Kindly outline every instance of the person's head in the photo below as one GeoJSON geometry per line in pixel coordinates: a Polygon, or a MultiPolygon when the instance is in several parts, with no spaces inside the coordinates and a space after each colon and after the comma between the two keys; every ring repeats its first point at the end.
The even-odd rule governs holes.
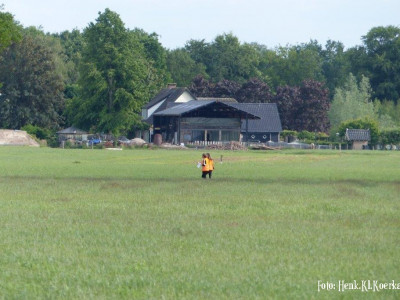
{"type": "Polygon", "coordinates": [[[205,154],[208,156],[206,157],[210,159],[211,158],[210,153],[205,154]]]}
{"type": "Polygon", "coordinates": [[[205,153],[203,153],[202,156],[204,158],[206,158],[207,157],[205,153]]]}

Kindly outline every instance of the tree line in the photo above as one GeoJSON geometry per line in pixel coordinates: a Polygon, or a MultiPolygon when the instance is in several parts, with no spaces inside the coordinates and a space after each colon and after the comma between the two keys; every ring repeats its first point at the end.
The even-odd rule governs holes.
{"type": "Polygon", "coordinates": [[[28,125],[54,130],[71,125],[95,132],[103,132],[128,135],[135,129],[144,127],[140,117],[141,107],[169,82],[175,82],[179,86],[187,87],[198,97],[232,97],[241,102],[277,102],[284,129],[315,132],[337,132],[342,123],[353,119],[368,118],[377,124],[381,130],[397,129],[400,125],[400,109],[398,102],[400,91],[400,28],[394,26],[374,27],[362,37],[362,44],[348,49],[339,41],[328,40],[323,46],[313,39],[304,44],[279,46],[272,49],[256,43],[241,43],[233,33],[220,34],[212,41],[190,40],[181,48],[167,49],[162,46],[156,33],[148,33],[138,28],[132,29],[127,28],[117,13],[107,9],[83,30],[75,30],[52,34],[43,32],[42,28],[22,27],[12,15],[0,8],[0,127],[18,129],[28,125]]]}

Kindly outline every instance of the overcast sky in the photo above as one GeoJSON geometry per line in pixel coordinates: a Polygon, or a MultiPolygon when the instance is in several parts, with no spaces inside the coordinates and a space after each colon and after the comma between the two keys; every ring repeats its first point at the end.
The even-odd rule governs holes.
{"type": "Polygon", "coordinates": [[[69,0],[0,0],[5,5],[4,10],[13,14],[16,20],[24,26],[41,26],[45,32],[60,32],[76,28],[82,30],[91,22],[95,22],[99,12],[104,12],[106,7],[119,14],[126,27],[131,29],[140,28],[149,33],[155,32],[160,36],[159,40],[164,47],[171,49],[183,47],[188,40],[192,39],[210,42],[218,35],[225,33],[231,33],[238,37],[241,42],[254,42],[265,45],[269,48],[306,43],[313,39],[324,45],[327,40],[341,41],[347,48],[362,44],[361,37],[374,27],[392,25],[400,27],[400,0],[201,0],[69,0]]]}

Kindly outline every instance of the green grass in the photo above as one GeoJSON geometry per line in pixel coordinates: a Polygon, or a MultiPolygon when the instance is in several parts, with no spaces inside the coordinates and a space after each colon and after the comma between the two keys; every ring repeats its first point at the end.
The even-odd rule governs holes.
{"type": "Polygon", "coordinates": [[[371,151],[358,152],[346,151],[218,152],[211,152],[216,162],[213,180],[202,180],[195,163],[201,158],[201,151],[135,150],[118,151],[96,150],[75,150],[2,147],[0,151],[0,299],[233,299],[392,298],[400,298],[400,290],[369,292],[353,291],[337,292],[338,280],[376,280],[383,282],[400,281],[400,201],[400,153],[371,151]],[[334,291],[317,291],[317,280],[337,284],[334,291]],[[222,154],[224,163],[218,163],[222,154]]]}

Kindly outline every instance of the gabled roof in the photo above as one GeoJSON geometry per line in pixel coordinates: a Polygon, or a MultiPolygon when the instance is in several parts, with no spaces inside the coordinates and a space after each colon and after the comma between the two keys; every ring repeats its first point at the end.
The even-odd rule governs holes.
{"type": "Polygon", "coordinates": [[[175,105],[170,105],[167,109],[154,113],[154,115],[159,116],[179,116],[185,113],[198,109],[198,108],[206,106],[214,102],[215,101],[198,101],[195,100],[184,103],[182,103],[175,105]]]}
{"type": "Polygon", "coordinates": [[[371,137],[370,138],[370,133],[369,129],[346,129],[346,133],[345,136],[346,140],[351,141],[370,141],[371,137]]]}
{"type": "Polygon", "coordinates": [[[57,134],[86,134],[88,133],[84,131],[73,126],[70,127],[57,132],[57,134]]]}
{"type": "Polygon", "coordinates": [[[233,102],[237,103],[237,100],[233,98],[228,98],[212,97],[197,97],[197,100],[202,101],[209,101],[211,100],[216,101],[229,102],[233,102]]]}
{"type": "Polygon", "coordinates": [[[150,108],[160,102],[164,100],[167,100],[164,102],[173,102],[177,100],[184,92],[188,92],[195,99],[197,98],[192,94],[190,92],[187,88],[166,88],[164,89],[163,89],[145,105],[144,108],[150,108]]]}
{"type": "MultiPolygon", "coordinates": [[[[282,127],[281,122],[278,110],[276,103],[231,103],[240,109],[249,113],[254,114],[261,118],[257,120],[248,120],[248,132],[282,132],[282,127]]],[[[246,122],[242,122],[241,132],[246,132],[246,122]]]]}
{"type": "Polygon", "coordinates": [[[233,105],[238,103],[227,102],[208,100],[201,101],[193,100],[188,102],[177,105],[173,105],[166,109],[158,112],[154,113],[154,116],[183,116],[195,111],[200,110],[209,106],[213,106],[217,110],[225,109],[227,111],[234,112],[242,118],[244,118],[246,114],[249,119],[259,119],[258,115],[245,111],[238,107],[233,105]]]}

